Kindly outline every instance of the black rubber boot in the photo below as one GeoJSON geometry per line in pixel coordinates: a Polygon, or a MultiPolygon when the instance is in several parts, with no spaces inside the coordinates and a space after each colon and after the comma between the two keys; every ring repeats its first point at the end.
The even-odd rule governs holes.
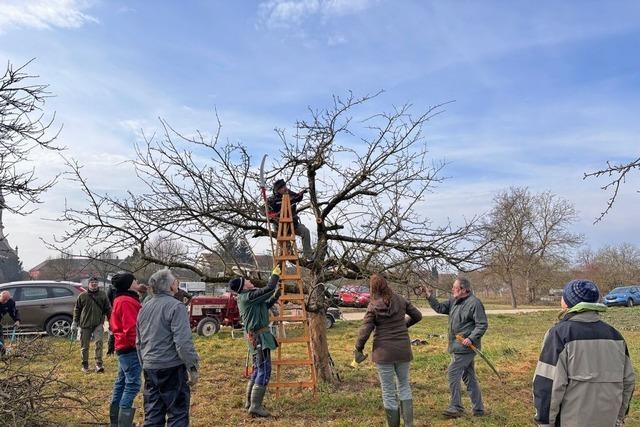
{"type": "Polygon", "coordinates": [[[401,404],[402,419],[403,417],[404,425],[406,427],[413,427],[413,407],[412,400],[403,400],[399,403],[401,404]]]}
{"type": "Polygon", "coordinates": [[[391,410],[393,409],[386,409],[385,407],[385,411],[387,423],[388,427],[399,427],[400,425],[400,413],[399,409],[391,410]]]}
{"type": "Polygon", "coordinates": [[[250,381],[247,383],[246,394],[245,409],[249,409],[251,405],[251,398],[252,390],[254,386],[254,382],[250,381]]]}
{"type": "Polygon", "coordinates": [[[270,414],[263,405],[263,401],[266,391],[266,386],[254,385],[251,396],[251,404],[249,410],[250,414],[255,417],[269,417],[270,414]]]}
{"type": "Polygon", "coordinates": [[[135,412],[135,408],[119,408],[118,421],[118,427],[133,427],[133,421],[135,412]]]}
{"type": "Polygon", "coordinates": [[[110,421],[110,427],[116,427],[118,426],[119,406],[118,404],[114,404],[112,403],[110,407],[110,413],[109,411],[110,421]]]}

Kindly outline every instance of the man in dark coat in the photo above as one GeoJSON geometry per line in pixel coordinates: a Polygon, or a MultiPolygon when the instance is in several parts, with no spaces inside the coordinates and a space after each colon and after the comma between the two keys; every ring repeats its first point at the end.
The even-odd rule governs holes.
{"type": "Polygon", "coordinates": [[[427,288],[425,294],[430,305],[438,314],[445,314],[449,316],[448,339],[448,351],[451,355],[451,362],[448,368],[448,377],[451,396],[450,405],[442,414],[448,417],[455,418],[462,416],[464,409],[461,402],[461,379],[465,383],[473,405],[473,416],[484,416],[484,408],[480,388],[475,373],[474,362],[475,352],[469,347],[472,343],[476,348],[481,348],[481,339],[488,327],[487,317],[482,302],[472,293],[470,280],[459,276],[454,282],[452,288],[452,298],[442,303],[438,302],[431,289],[427,288]],[[456,335],[461,335],[464,339],[461,344],[456,341],[456,335]]]}
{"type": "MultiPolygon", "coordinates": [[[[11,297],[10,293],[7,291],[0,292],[0,323],[5,314],[9,314],[14,322],[14,327],[18,327],[20,324],[20,318],[19,313],[14,300],[11,297]]],[[[2,326],[0,326],[0,355],[4,355],[5,353],[3,330],[2,326]]]]}
{"type": "Polygon", "coordinates": [[[273,190],[273,194],[269,197],[267,202],[269,214],[269,218],[277,223],[278,221],[282,204],[282,198],[284,194],[289,194],[293,219],[294,229],[296,235],[300,236],[302,240],[303,250],[303,257],[309,260],[312,258],[311,239],[309,229],[301,223],[297,211],[297,205],[303,198],[306,189],[296,193],[288,189],[286,183],[283,179],[279,179],[274,183],[273,190]]]}

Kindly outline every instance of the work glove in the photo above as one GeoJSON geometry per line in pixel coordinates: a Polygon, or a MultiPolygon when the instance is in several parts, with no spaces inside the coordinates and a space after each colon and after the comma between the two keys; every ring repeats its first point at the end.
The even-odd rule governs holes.
{"type": "Polygon", "coordinates": [[[199,374],[196,368],[192,367],[194,368],[191,368],[187,371],[188,375],[188,384],[191,388],[192,387],[196,385],[199,379],[199,374]]]}
{"type": "Polygon", "coordinates": [[[272,275],[275,275],[280,276],[282,272],[280,264],[279,263],[273,268],[272,273],[272,275]]]}
{"type": "Polygon", "coordinates": [[[363,351],[356,349],[355,348],[353,352],[354,356],[354,362],[357,364],[359,364],[363,362],[368,356],[368,355],[363,353],[363,351]]]}
{"type": "Polygon", "coordinates": [[[71,325],[70,327],[72,331],[76,330],[78,326],[77,327],[77,323],[76,321],[72,321],[71,325]]]}
{"type": "Polygon", "coordinates": [[[18,320],[17,319],[14,323],[14,328],[18,328],[20,325],[20,321],[18,320]]]}

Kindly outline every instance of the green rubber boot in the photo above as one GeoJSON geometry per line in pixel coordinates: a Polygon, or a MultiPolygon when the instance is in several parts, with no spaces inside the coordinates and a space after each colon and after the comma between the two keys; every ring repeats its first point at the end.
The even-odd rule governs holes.
{"type": "Polygon", "coordinates": [[[386,409],[385,407],[385,411],[387,423],[388,427],[399,427],[400,425],[400,413],[399,409],[391,410],[393,409],[386,409]]]}
{"type": "Polygon", "coordinates": [[[110,421],[110,427],[116,427],[118,426],[119,406],[118,404],[114,404],[112,403],[110,407],[110,413],[109,411],[110,421]]]}
{"type": "Polygon", "coordinates": [[[403,400],[400,402],[401,406],[402,417],[404,422],[404,427],[413,427],[413,406],[411,398],[410,400],[403,400]]]}
{"type": "Polygon", "coordinates": [[[135,413],[135,408],[119,408],[118,421],[118,427],[133,427],[133,421],[135,413]]]}
{"type": "Polygon", "coordinates": [[[245,409],[249,409],[251,405],[251,400],[252,390],[254,386],[254,382],[250,381],[247,383],[246,394],[245,409]]]}
{"type": "Polygon", "coordinates": [[[251,404],[249,409],[249,413],[254,417],[269,417],[270,414],[263,405],[263,401],[266,391],[266,386],[254,385],[251,396],[251,404]]]}

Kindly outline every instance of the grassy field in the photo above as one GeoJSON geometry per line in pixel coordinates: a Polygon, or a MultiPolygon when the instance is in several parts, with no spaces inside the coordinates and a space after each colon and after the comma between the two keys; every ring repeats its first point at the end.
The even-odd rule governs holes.
{"type": "MultiPolygon", "coordinates": [[[[265,420],[252,420],[242,408],[245,380],[242,376],[246,349],[242,338],[233,339],[226,330],[211,339],[194,338],[201,360],[201,380],[192,394],[192,426],[237,426],[253,424],[268,426],[382,426],[384,421],[378,381],[374,365],[368,361],[355,370],[349,366],[359,322],[339,322],[329,331],[330,349],[343,381],[334,386],[321,385],[316,401],[308,391],[283,395],[276,401],[273,392],[267,396],[266,404],[276,417],[265,420]]],[[[489,317],[490,328],[483,343],[485,350],[506,379],[502,385],[481,361],[476,362],[488,415],[480,419],[469,416],[456,420],[447,420],[440,413],[448,404],[446,370],[449,360],[446,348],[446,316],[428,317],[410,330],[412,338],[427,338],[428,345],[414,347],[414,359],[411,370],[416,426],[531,426],[533,413],[531,390],[531,382],[543,334],[555,321],[555,311],[515,315],[493,315],[489,317]]],[[[81,387],[95,403],[94,408],[107,422],[109,399],[116,368],[116,359],[106,358],[106,374],[82,374],[79,369],[79,346],[58,340],[53,348],[64,357],[59,373],[62,378],[81,387]]],[[[636,371],[640,373],[640,308],[617,308],[609,310],[603,317],[622,332],[628,343],[636,371]]],[[[69,411],[58,414],[56,422],[65,425],[95,424],[96,420],[83,413],[69,411]]],[[[640,426],[640,386],[635,394],[627,426],[640,426]]],[[[138,395],[135,405],[142,408],[142,396],[138,395]]],[[[470,404],[465,394],[464,401],[470,413],[470,404]]],[[[143,421],[140,412],[136,417],[136,422],[143,421]]],[[[371,349],[369,341],[366,352],[371,349]]]]}

